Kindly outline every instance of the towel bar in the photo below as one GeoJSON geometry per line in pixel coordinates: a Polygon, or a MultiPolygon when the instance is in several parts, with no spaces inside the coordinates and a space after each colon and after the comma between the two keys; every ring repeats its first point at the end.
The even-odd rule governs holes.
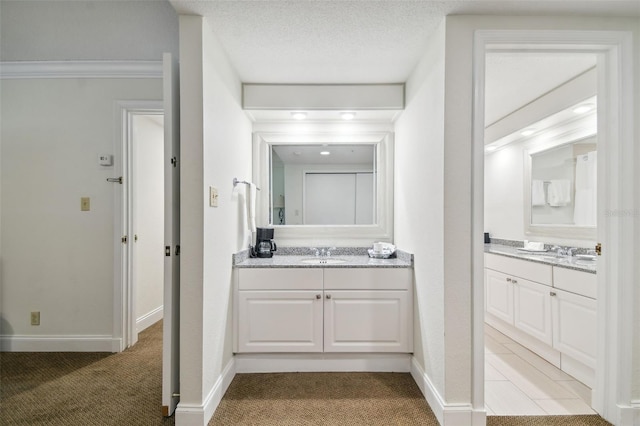
{"type": "MultiPolygon", "coordinates": [[[[233,181],[233,185],[234,187],[238,185],[236,184],[243,184],[250,185],[251,183],[252,182],[242,181],[241,181],[236,178],[234,178],[233,181]]],[[[260,188],[256,186],[256,189],[259,190],[260,190],[260,188]]]]}

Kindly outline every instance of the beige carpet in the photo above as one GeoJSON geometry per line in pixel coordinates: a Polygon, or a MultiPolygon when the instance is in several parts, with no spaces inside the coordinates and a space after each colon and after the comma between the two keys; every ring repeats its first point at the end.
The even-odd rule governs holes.
{"type": "MultiPolygon", "coordinates": [[[[161,321],[140,334],[138,344],[121,354],[91,353],[0,353],[0,425],[120,426],[173,425],[174,419],[161,417],[161,340],[162,326],[161,321]]],[[[238,374],[233,381],[208,425],[437,425],[437,421],[410,375],[393,373],[281,373],[277,374],[238,374]]],[[[555,416],[551,417],[488,417],[488,426],[605,426],[610,424],[596,416],[555,416]]]]}

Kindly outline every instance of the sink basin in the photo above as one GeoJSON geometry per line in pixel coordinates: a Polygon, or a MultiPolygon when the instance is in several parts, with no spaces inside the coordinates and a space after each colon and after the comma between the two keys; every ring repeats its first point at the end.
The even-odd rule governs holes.
{"type": "Polygon", "coordinates": [[[309,258],[301,260],[302,263],[309,264],[324,264],[328,265],[335,264],[340,264],[346,262],[346,260],[337,258],[309,258]]]}

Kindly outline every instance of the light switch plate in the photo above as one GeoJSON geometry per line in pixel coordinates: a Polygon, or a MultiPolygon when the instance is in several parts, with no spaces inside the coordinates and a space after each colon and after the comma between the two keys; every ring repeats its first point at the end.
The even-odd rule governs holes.
{"type": "Polygon", "coordinates": [[[99,154],[98,157],[98,161],[99,165],[104,166],[112,166],[113,164],[113,159],[112,155],[106,154],[99,154]]]}
{"type": "Polygon", "coordinates": [[[211,208],[212,207],[218,207],[218,192],[217,188],[211,186],[210,189],[209,200],[211,208]]]}
{"type": "Polygon", "coordinates": [[[90,211],[90,197],[81,197],[81,211],[90,211]]]}

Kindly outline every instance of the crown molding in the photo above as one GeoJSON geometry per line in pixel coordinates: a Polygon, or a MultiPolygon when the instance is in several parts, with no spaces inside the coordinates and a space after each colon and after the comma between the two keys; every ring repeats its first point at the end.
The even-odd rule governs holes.
{"type": "Polygon", "coordinates": [[[0,79],[69,78],[162,78],[162,61],[24,61],[10,62],[0,62],[0,79]]]}

